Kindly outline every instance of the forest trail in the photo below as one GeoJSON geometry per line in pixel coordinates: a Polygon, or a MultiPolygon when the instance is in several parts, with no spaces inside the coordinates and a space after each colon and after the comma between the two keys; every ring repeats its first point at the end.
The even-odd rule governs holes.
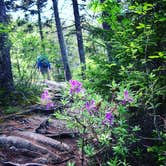
{"type": "Polygon", "coordinates": [[[46,88],[49,92],[52,98],[55,102],[54,110],[52,109],[46,110],[45,106],[39,105],[34,105],[24,109],[22,112],[15,114],[6,116],[0,118],[0,165],[5,166],[49,166],[58,165],[63,166],[67,165],[68,161],[72,162],[73,161],[79,166],[81,162],[79,152],[76,146],[77,136],[77,131],[71,130],[66,127],[65,121],[60,120],[56,119],[53,115],[54,111],[63,109],[61,102],[61,89],[65,86],[64,83],[58,83],[50,81],[44,82],[47,86],[46,88]]]}

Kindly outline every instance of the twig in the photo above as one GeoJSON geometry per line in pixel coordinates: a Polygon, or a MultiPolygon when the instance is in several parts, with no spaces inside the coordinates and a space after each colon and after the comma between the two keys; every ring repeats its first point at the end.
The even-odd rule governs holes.
{"type": "Polygon", "coordinates": [[[99,139],[97,133],[95,131],[93,126],[90,128],[93,134],[99,143],[99,139]]]}
{"type": "Polygon", "coordinates": [[[74,117],[78,124],[79,123],[83,128],[83,134],[82,139],[81,152],[81,165],[84,166],[84,147],[85,141],[84,136],[86,128],[86,126],[80,122],[76,116],[74,116],[74,117]]]}
{"type": "Polygon", "coordinates": [[[147,137],[139,136],[139,138],[149,140],[158,141],[162,141],[162,139],[160,138],[151,138],[147,137]]]}
{"type": "Polygon", "coordinates": [[[86,128],[84,125],[83,134],[82,141],[81,152],[82,150],[81,154],[82,152],[81,160],[82,166],[84,166],[84,147],[85,141],[84,136],[86,128]]]}
{"type": "Polygon", "coordinates": [[[106,146],[103,147],[94,154],[88,158],[92,158],[97,155],[103,151],[104,151],[105,147],[106,146]]]}
{"type": "Polygon", "coordinates": [[[76,116],[74,116],[74,118],[77,122],[78,123],[84,128],[86,128],[86,126],[80,122],[76,116]]]}

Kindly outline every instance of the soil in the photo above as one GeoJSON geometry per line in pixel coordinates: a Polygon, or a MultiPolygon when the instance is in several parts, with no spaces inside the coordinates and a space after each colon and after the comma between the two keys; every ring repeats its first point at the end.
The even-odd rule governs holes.
{"type": "Polygon", "coordinates": [[[46,81],[46,89],[48,89],[50,94],[54,100],[56,104],[53,109],[48,110],[44,106],[40,105],[34,105],[27,108],[24,108],[21,112],[10,115],[4,116],[1,115],[0,122],[0,165],[5,166],[53,166],[55,165],[66,166],[68,162],[74,162],[76,166],[81,165],[81,154],[77,147],[78,134],[76,130],[67,129],[65,121],[59,120],[52,116],[56,109],[62,109],[61,101],[61,89],[65,88],[65,83],[58,83],[50,81],[46,81]]]}

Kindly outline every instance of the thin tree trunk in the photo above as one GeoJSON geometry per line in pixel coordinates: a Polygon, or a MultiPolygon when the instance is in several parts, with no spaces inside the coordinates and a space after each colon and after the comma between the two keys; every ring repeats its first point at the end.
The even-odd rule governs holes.
{"type": "MultiPolygon", "coordinates": [[[[4,92],[10,92],[14,89],[13,80],[12,72],[11,67],[10,52],[10,48],[9,43],[8,36],[7,32],[0,32],[0,90],[4,90],[4,92]]],[[[5,5],[4,0],[0,0],[0,24],[5,30],[5,28],[7,24],[7,18],[5,5]]]]}
{"type": "Polygon", "coordinates": [[[78,50],[79,52],[80,62],[82,66],[82,74],[84,78],[84,72],[86,68],[85,56],[83,44],[82,32],[81,27],[80,18],[78,4],[77,0],[72,0],[74,14],[75,20],[76,33],[77,37],[78,50]]]}
{"type": "Polygon", "coordinates": [[[40,38],[42,43],[42,47],[45,51],[45,46],[43,45],[43,41],[44,37],[42,27],[41,17],[41,13],[40,0],[37,0],[36,6],[37,6],[38,22],[38,23],[40,38]]]}
{"type": "MultiPolygon", "coordinates": [[[[107,36],[104,36],[105,43],[107,52],[108,60],[110,62],[113,60],[112,55],[112,47],[108,40],[107,41],[107,36]]],[[[105,21],[104,23],[103,21],[102,26],[105,31],[109,31],[111,28],[105,21]]],[[[108,13],[104,12],[102,13],[103,17],[106,16],[108,16],[108,13]]],[[[104,3],[105,0],[100,0],[101,3],[104,3]]]]}
{"type": "Polygon", "coordinates": [[[61,51],[62,58],[64,66],[65,76],[65,77],[68,82],[71,78],[71,74],[69,66],[68,61],[67,55],[66,48],[63,35],[61,24],[59,16],[58,7],[58,5],[57,0],[51,0],[53,1],[53,5],[55,18],[56,25],[58,37],[59,42],[61,51]]]}

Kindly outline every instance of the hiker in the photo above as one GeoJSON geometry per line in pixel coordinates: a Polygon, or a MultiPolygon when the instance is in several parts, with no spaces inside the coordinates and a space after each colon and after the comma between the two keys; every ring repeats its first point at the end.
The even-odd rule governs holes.
{"type": "Polygon", "coordinates": [[[49,73],[51,68],[50,63],[47,56],[43,55],[39,55],[37,58],[37,62],[35,63],[37,63],[37,67],[40,73],[43,75],[44,78],[44,80],[47,75],[47,79],[50,80],[50,76],[49,73]]]}

